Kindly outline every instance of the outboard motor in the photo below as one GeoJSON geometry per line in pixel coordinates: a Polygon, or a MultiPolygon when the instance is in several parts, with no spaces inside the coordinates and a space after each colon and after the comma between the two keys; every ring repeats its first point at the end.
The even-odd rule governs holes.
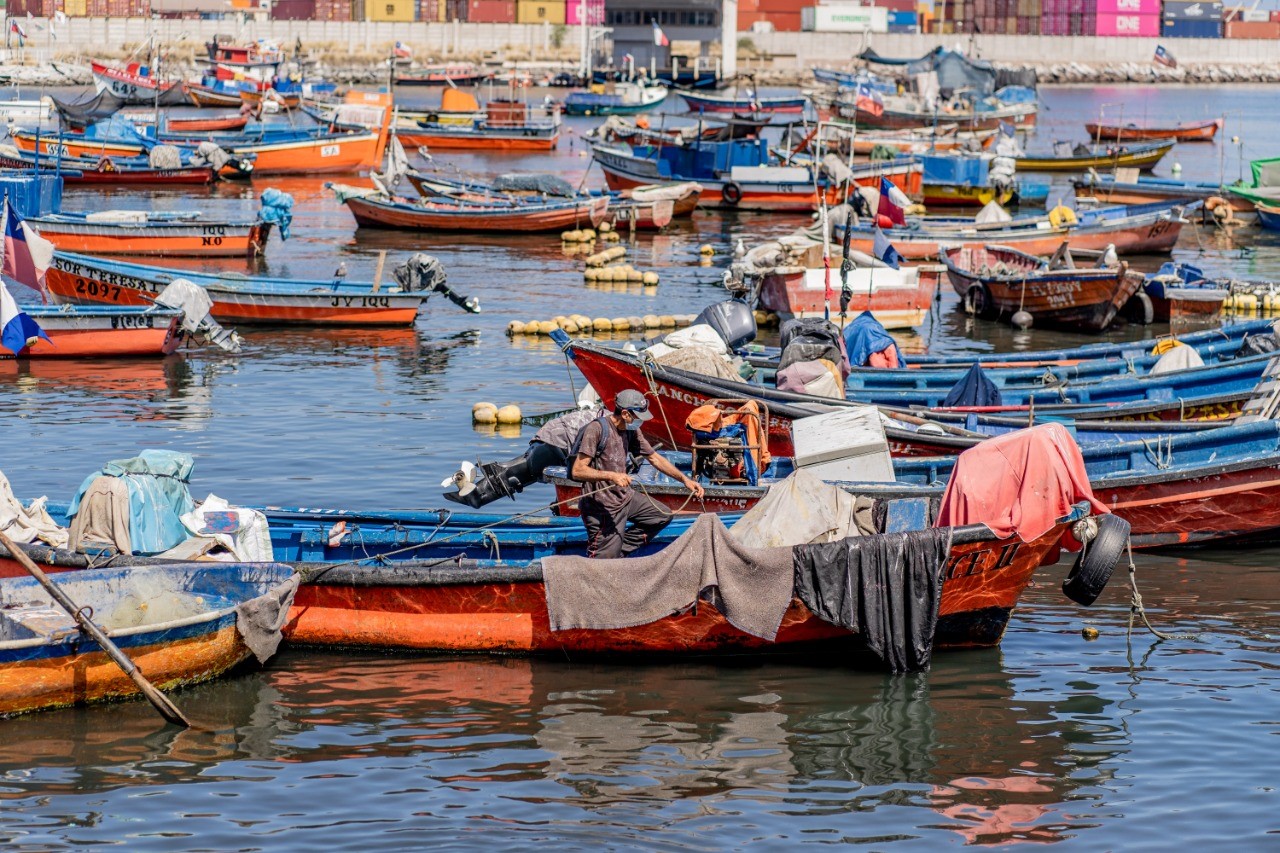
{"type": "Polygon", "coordinates": [[[758,333],[753,311],[744,301],[732,299],[710,305],[701,312],[694,321],[694,325],[703,324],[710,325],[725,342],[731,351],[753,341],[758,333]]]}
{"type": "Polygon", "coordinates": [[[481,309],[477,298],[461,296],[446,285],[446,274],[442,264],[434,257],[421,252],[412,256],[393,271],[392,277],[406,292],[428,290],[440,293],[456,305],[471,313],[480,313],[481,309]]]}
{"type": "Polygon", "coordinates": [[[476,464],[463,461],[458,472],[441,483],[441,487],[457,486],[457,491],[443,494],[446,499],[478,509],[503,497],[514,498],[524,487],[540,481],[544,465],[535,468],[526,454],[506,462],[496,462],[476,464]]]}

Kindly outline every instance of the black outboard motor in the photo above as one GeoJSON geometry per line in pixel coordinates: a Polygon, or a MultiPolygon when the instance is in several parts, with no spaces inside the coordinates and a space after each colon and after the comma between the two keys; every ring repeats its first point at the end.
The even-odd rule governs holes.
{"type": "Polygon", "coordinates": [[[821,318],[790,319],[782,325],[780,332],[781,358],[779,364],[779,371],[795,363],[825,359],[837,365],[841,363],[843,355],[842,338],[840,330],[834,323],[821,318]]]}
{"type": "Polygon", "coordinates": [[[415,291],[428,290],[440,293],[460,308],[472,313],[480,313],[479,300],[474,297],[466,297],[454,291],[446,285],[446,274],[442,264],[435,257],[422,253],[417,253],[408,259],[393,271],[392,275],[395,281],[406,291],[415,291]]]}
{"type": "Polygon", "coordinates": [[[693,323],[710,325],[732,350],[736,349],[755,339],[757,332],[757,328],[753,311],[744,301],[732,299],[710,305],[701,312],[693,323]]]}
{"type": "Polygon", "coordinates": [[[532,443],[525,454],[505,462],[476,463],[464,462],[452,477],[442,482],[442,487],[457,486],[457,491],[443,494],[446,499],[478,509],[503,497],[515,498],[525,487],[540,482],[545,468],[566,465],[567,453],[554,446],[538,441],[532,443]]]}

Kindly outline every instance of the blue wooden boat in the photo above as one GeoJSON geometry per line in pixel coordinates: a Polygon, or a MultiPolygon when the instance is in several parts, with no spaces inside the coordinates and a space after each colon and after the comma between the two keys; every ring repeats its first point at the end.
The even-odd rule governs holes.
{"type": "MultiPolygon", "coordinates": [[[[1270,419],[1160,438],[1079,444],[1094,496],[1131,524],[1132,546],[1142,548],[1229,542],[1260,542],[1280,540],[1280,424],[1270,419]]],[[[941,497],[957,457],[913,457],[894,459],[895,483],[837,483],[845,490],[883,502],[889,511],[910,512],[912,503],[924,504],[941,497]]],[[[707,501],[717,508],[747,509],[764,496],[768,485],[792,473],[790,459],[778,459],[764,472],[758,486],[718,485],[707,487],[707,501]]],[[[645,466],[636,477],[649,496],[674,511],[688,504],[689,492],[683,485],[645,466]]],[[[580,486],[567,478],[565,468],[547,468],[546,478],[557,487],[557,500],[568,500],[580,493],[580,486]]],[[[672,459],[688,471],[689,454],[676,454],[672,459]]]]}
{"type": "Polygon", "coordinates": [[[1134,181],[1120,181],[1111,173],[1101,173],[1091,170],[1084,176],[1073,181],[1077,198],[1095,198],[1106,204],[1137,204],[1157,202],[1168,204],[1176,204],[1194,200],[1205,202],[1215,198],[1223,199],[1235,213],[1244,213],[1253,211],[1252,202],[1232,195],[1221,183],[1188,181],[1140,174],[1134,181]]]}
{"type": "Polygon", "coordinates": [[[599,116],[639,114],[656,108],[665,100],[669,92],[665,85],[643,85],[632,82],[619,82],[614,84],[614,92],[577,91],[569,93],[564,100],[563,108],[566,115],[599,116]]]}
{"type": "MultiPolygon", "coordinates": [[[[55,581],[79,606],[91,608],[92,618],[158,688],[163,690],[210,680],[247,659],[250,653],[237,628],[237,606],[271,593],[294,577],[293,569],[279,564],[208,563],[158,564],[122,568],[100,568],[55,575],[55,581]]],[[[0,582],[0,715],[135,697],[138,688],[91,638],[81,633],[71,616],[58,606],[34,578],[13,575],[6,551],[6,575],[0,582]]]]}
{"type": "Polygon", "coordinates": [[[728,113],[750,115],[765,113],[799,114],[803,112],[809,100],[805,95],[777,97],[760,96],[753,93],[730,96],[715,94],[688,92],[681,92],[680,96],[686,103],[692,113],[728,113]]]}

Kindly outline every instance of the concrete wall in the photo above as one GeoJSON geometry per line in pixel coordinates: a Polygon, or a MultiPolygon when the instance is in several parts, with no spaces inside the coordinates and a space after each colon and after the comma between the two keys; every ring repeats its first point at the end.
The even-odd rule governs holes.
{"type": "Polygon", "coordinates": [[[1095,65],[1131,62],[1150,63],[1157,44],[1164,44],[1181,64],[1232,64],[1251,65],[1280,63],[1280,40],[1130,38],[1082,36],[1067,37],[1000,35],[975,35],[877,34],[866,36],[856,34],[775,32],[771,33],[743,33],[741,37],[750,39],[759,51],[779,57],[772,67],[785,68],[789,62],[798,67],[834,62],[846,63],[868,45],[881,55],[889,57],[918,57],[940,45],[950,48],[960,44],[967,54],[995,62],[1053,64],[1074,62],[1095,65]]]}

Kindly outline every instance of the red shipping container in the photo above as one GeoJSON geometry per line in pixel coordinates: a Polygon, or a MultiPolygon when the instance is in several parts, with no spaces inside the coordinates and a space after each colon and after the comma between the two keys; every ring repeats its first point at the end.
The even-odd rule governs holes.
{"type": "Polygon", "coordinates": [[[1280,39],[1280,23],[1272,22],[1254,22],[1232,21],[1225,24],[1224,29],[1224,37],[1234,39],[1280,39]]]}
{"type": "Polygon", "coordinates": [[[1095,34],[1099,36],[1142,37],[1154,37],[1160,35],[1160,15],[1120,15],[1099,13],[1096,19],[1095,34]]]}
{"type": "MultiPolygon", "coordinates": [[[[917,5],[916,0],[872,0],[871,5],[884,8],[895,11],[916,11],[917,5]]],[[[809,6],[814,4],[806,1],[799,4],[800,6],[809,6]]]]}
{"type": "Polygon", "coordinates": [[[467,21],[477,23],[513,23],[515,19],[515,0],[470,0],[467,9],[467,21]]]}
{"type": "Polygon", "coordinates": [[[315,18],[316,0],[274,0],[271,9],[271,15],[273,19],[284,20],[311,20],[315,18]]]}
{"type": "Polygon", "coordinates": [[[1271,11],[1270,14],[1270,21],[1274,23],[1280,23],[1280,11],[1271,11]]]}

